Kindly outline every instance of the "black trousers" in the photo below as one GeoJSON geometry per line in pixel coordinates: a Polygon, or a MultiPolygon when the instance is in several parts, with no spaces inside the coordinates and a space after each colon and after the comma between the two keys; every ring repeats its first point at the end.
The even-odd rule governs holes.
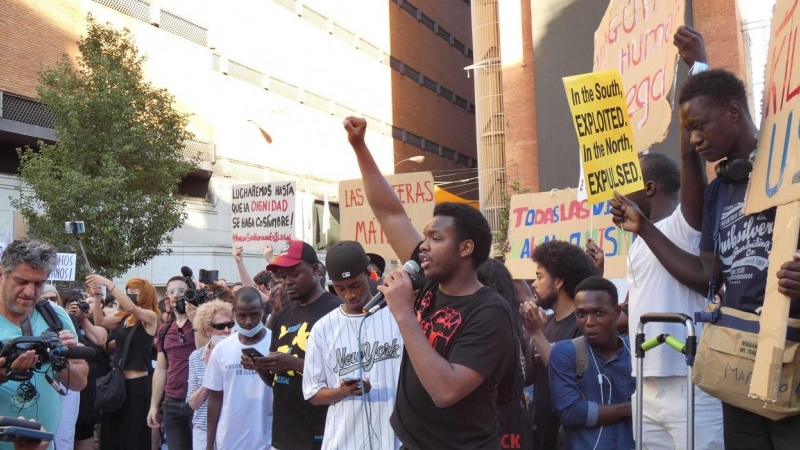
{"type": "Polygon", "coordinates": [[[725,446],[726,450],[795,450],[800,448],[800,415],[791,417],[778,421],[774,421],[728,404],[722,403],[725,446]]]}

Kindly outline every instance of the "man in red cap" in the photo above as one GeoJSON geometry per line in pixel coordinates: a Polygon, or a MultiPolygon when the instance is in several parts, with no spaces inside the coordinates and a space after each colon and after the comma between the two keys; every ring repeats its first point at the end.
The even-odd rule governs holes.
{"type": "Polygon", "coordinates": [[[267,270],[278,273],[282,278],[290,303],[273,315],[270,351],[269,356],[252,358],[243,355],[243,365],[255,367],[264,382],[273,388],[273,402],[274,414],[272,434],[272,447],[281,450],[320,448],[324,432],[327,406],[315,406],[305,400],[302,391],[303,367],[309,334],[314,324],[321,318],[342,304],[341,300],[321,287],[319,279],[324,273],[315,251],[309,244],[299,240],[292,240],[286,244],[276,259],[267,266],[267,270]]]}

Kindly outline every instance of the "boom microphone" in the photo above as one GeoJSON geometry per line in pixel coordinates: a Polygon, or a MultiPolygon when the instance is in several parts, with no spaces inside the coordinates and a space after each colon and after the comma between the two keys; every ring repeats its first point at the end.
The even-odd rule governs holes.
{"type": "MultiPolygon", "coordinates": [[[[402,267],[404,271],[408,273],[411,279],[413,290],[418,290],[422,284],[422,277],[419,273],[420,269],[419,265],[413,260],[409,260],[402,267]]],[[[379,292],[364,306],[363,311],[365,317],[370,316],[386,306],[387,304],[383,293],[379,292]]]]}
{"type": "Polygon", "coordinates": [[[180,270],[181,270],[181,274],[186,278],[192,279],[193,273],[192,269],[186,266],[182,266],[180,270]]]}

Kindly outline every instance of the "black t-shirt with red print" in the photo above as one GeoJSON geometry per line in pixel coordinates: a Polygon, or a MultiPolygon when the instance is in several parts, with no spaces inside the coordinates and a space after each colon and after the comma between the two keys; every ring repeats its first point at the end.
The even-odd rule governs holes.
{"type": "Polygon", "coordinates": [[[472,295],[455,297],[443,294],[436,283],[428,282],[419,290],[415,306],[417,318],[432,347],[449,362],[470,368],[485,377],[485,381],[459,402],[447,408],[437,407],[419,379],[405,349],[399,377],[396,406],[391,418],[391,424],[404,446],[410,449],[434,448],[439,449],[500,449],[500,442],[495,403],[497,394],[497,383],[512,362],[513,354],[511,312],[508,303],[491,288],[483,287],[472,295]]]}

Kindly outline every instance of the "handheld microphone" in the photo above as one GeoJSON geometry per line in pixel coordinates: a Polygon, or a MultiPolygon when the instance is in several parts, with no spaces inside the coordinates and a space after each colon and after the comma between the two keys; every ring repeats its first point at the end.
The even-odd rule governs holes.
{"type": "MultiPolygon", "coordinates": [[[[422,286],[423,278],[420,273],[420,267],[415,261],[409,260],[402,267],[409,275],[411,279],[413,289],[417,290],[422,286]]],[[[387,306],[383,293],[379,292],[364,306],[363,311],[365,317],[369,316],[377,312],[381,309],[387,306]]]]}

